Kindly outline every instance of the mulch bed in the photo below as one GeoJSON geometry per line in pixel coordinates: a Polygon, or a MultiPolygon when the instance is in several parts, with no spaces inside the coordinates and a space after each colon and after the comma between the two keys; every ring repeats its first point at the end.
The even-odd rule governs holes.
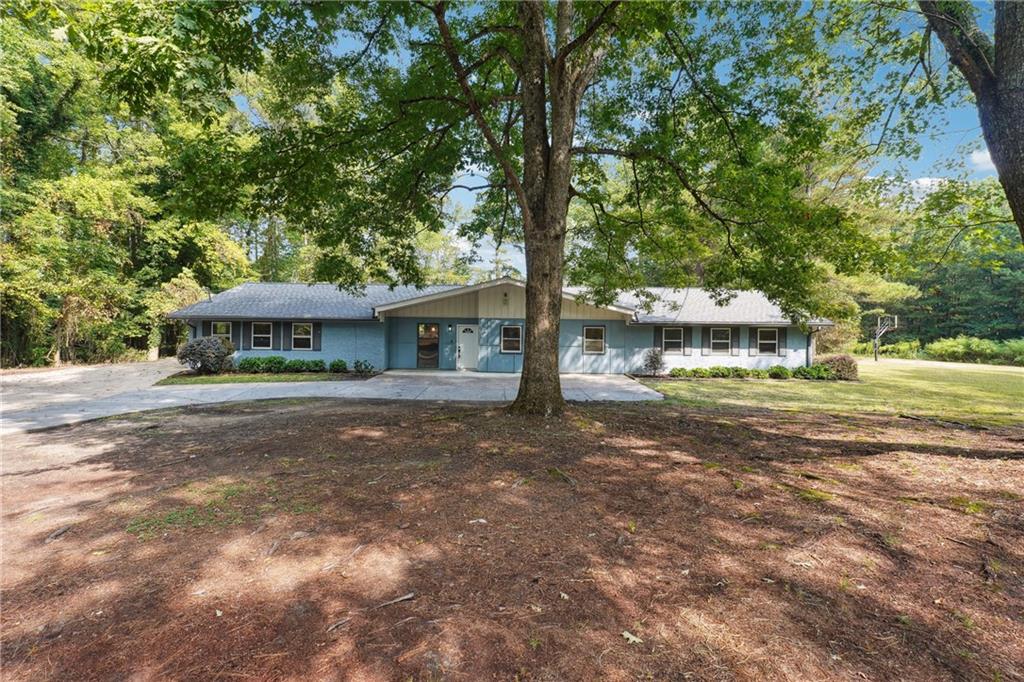
{"type": "Polygon", "coordinates": [[[174,409],[4,439],[2,665],[5,679],[217,678],[298,679],[1022,679],[1024,662],[1024,429],[972,430],[883,416],[862,417],[687,409],[665,405],[577,405],[563,420],[523,420],[480,405],[290,400],[174,409]]]}

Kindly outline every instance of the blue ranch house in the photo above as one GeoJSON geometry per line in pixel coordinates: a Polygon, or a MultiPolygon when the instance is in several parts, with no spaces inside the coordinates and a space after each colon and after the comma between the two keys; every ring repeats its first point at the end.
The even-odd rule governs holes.
{"type": "MultiPolygon", "coordinates": [[[[191,337],[217,336],[229,339],[237,350],[234,358],[275,355],[295,358],[370,362],[377,369],[427,369],[514,372],[521,371],[524,344],[525,290],[523,282],[507,277],[472,285],[438,285],[421,288],[368,285],[359,294],[346,293],[333,284],[246,283],[175,312],[170,317],[188,322],[191,337]]],[[[833,323],[823,319],[811,320],[804,328],[794,324],[760,292],[740,291],[721,306],[704,289],[651,288],[656,300],[649,307],[627,298],[605,307],[583,301],[578,290],[566,289],[560,331],[560,371],[567,373],[628,373],[640,371],[648,348],[661,348],[668,368],[718,365],[766,368],[778,364],[794,367],[813,363],[815,330],[833,323]]]]}

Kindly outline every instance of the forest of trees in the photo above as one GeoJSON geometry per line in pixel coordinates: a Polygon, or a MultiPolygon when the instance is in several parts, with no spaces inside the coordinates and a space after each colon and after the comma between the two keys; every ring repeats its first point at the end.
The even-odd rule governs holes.
{"type": "MultiPolygon", "coordinates": [[[[46,24],[5,20],[0,25],[4,56],[0,69],[0,89],[2,238],[0,242],[0,293],[2,297],[2,362],[4,366],[56,364],[142,358],[161,345],[166,353],[177,344],[180,327],[166,323],[164,314],[245,281],[312,281],[317,250],[303,234],[244,195],[228,198],[219,188],[238,188],[240,151],[253,143],[251,120],[245,116],[228,114],[207,125],[191,121],[169,97],[158,115],[134,116],[100,88],[100,65],[72,49],[65,37],[46,24]]],[[[417,242],[427,281],[465,282],[476,274],[447,233],[423,233],[417,242]]]]}
{"type": "MultiPolygon", "coordinates": [[[[458,226],[488,222],[495,241],[521,242],[522,228],[504,226],[518,212],[508,207],[506,192],[480,202],[477,213],[456,225],[449,210],[446,229],[425,213],[411,240],[396,235],[409,227],[384,225],[355,241],[316,228],[325,212],[336,222],[367,220],[375,204],[336,206],[317,180],[276,193],[277,174],[305,171],[279,160],[277,151],[307,142],[309,117],[284,89],[296,78],[287,60],[271,60],[233,76],[233,99],[244,106],[197,109],[176,90],[145,92],[147,106],[140,109],[110,87],[110,69],[96,50],[82,49],[69,40],[63,18],[42,12],[15,12],[17,19],[0,22],[3,59],[0,68],[0,203],[0,281],[3,366],[42,365],[145,357],[157,348],[172,349],[181,330],[165,322],[165,313],[245,281],[358,281],[467,282],[494,274],[458,245],[478,242],[483,231],[458,233],[458,226]]],[[[852,274],[833,273],[816,302],[844,325],[829,343],[839,348],[866,332],[879,312],[900,314],[903,325],[898,337],[930,340],[962,334],[997,339],[1024,338],[1024,251],[997,180],[950,181],[923,197],[870,176],[859,161],[841,173],[845,211],[858,216],[860,235],[872,243],[871,261],[852,274]]],[[[679,206],[662,203],[663,195],[640,193],[636,159],[622,158],[604,178],[588,189],[588,197],[570,210],[565,245],[565,278],[600,290],[675,283],[689,278],[697,284],[727,268],[722,237],[682,239],[674,221],[692,220],[679,206]],[[665,254],[618,265],[608,252],[665,254]],[[657,239],[673,240],[673,248],[659,251],[657,239]],[[623,225],[632,230],[626,238],[615,231],[623,225]],[[616,215],[601,216],[606,201],[616,215]]],[[[343,116],[352,104],[338,87],[321,94],[320,115],[343,116]]],[[[808,188],[812,177],[830,177],[848,158],[814,159],[822,168],[806,172],[808,188]]],[[[373,193],[362,177],[346,186],[346,192],[373,193]]]]}

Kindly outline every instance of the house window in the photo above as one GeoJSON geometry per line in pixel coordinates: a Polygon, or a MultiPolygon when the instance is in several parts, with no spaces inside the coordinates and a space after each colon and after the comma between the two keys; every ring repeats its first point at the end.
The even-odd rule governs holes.
{"type": "Polygon", "coordinates": [[[266,322],[253,322],[251,326],[251,345],[252,349],[272,349],[272,323],[266,322]]]}
{"type": "Polygon", "coordinates": [[[731,328],[711,328],[711,350],[712,354],[730,354],[731,350],[731,328]]]}
{"type": "Polygon", "coordinates": [[[605,327],[601,326],[596,326],[592,327],[586,326],[583,329],[583,354],[605,354],[605,327]]]}
{"type": "Polygon", "coordinates": [[[292,323],[292,350],[312,350],[312,323],[292,323]]]}
{"type": "Polygon", "coordinates": [[[231,322],[222,321],[218,322],[216,321],[211,323],[211,336],[221,338],[227,341],[231,341],[231,322]]]}
{"type": "Polygon", "coordinates": [[[500,353],[512,353],[514,354],[522,352],[522,327],[517,324],[512,326],[502,326],[501,331],[501,342],[500,353]]]}
{"type": "Polygon", "coordinates": [[[774,355],[778,353],[778,330],[771,328],[759,328],[757,331],[757,349],[759,355],[774,355]]]}
{"type": "Polygon", "coordinates": [[[684,330],[680,327],[674,328],[663,328],[663,341],[662,350],[666,353],[680,353],[684,352],[684,330]]]}

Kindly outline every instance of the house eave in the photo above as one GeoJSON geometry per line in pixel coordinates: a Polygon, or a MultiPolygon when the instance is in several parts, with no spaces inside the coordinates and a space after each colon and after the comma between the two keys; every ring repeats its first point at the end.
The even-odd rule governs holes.
{"type": "MultiPolygon", "coordinates": [[[[374,314],[378,315],[407,307],[449,298],[504,285],[512,285],[525,289],[525,282],[514,278],[503,277],[497,279],[435,293],[386,304],[374,308],[374,314]]],[[[635,309],[614,305],[599,305],[588,302],[588,305],[613,311],[624,315],[631,316],[635,315],[635,309]]],[[[569,300],[576,300],[575,295],[563,291],[563,298],[569,300]]]]}
{"type": "Polygon", "coordinates": [[[183,313],[177,312],[166,315],[167,319],[180,320],[246,321],[289,321],[293,320],[304,321],[347,322],[379,322],[377,317],[343,317],[308,315],[299,316],[293,315],[236,315],[201,313],[183,313]]]}

